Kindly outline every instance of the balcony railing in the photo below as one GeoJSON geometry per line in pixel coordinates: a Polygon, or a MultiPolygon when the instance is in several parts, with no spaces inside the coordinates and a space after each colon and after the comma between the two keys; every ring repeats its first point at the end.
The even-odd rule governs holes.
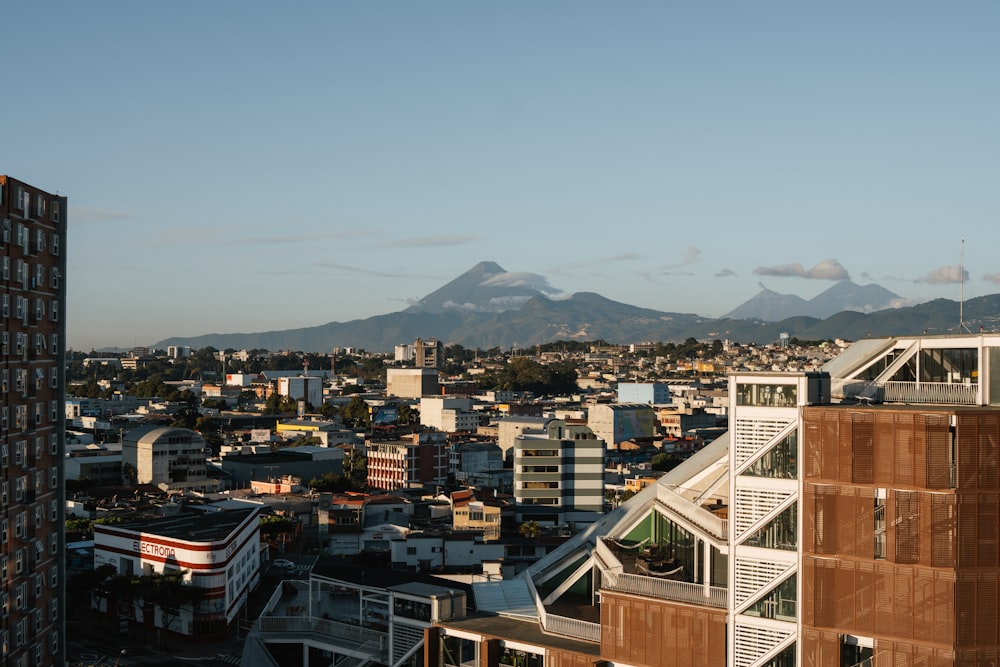
{"type": "Polygon", "coordinates": [[[335,641],[347,642],[356,646],[344,648],[357,649],[363,645],[380,662],[385,662],[387,658],[388,634],[383,632],[330,620],[307,616],[265,616],[259,617],[259,629],[262,634],[278,634],[303,633],[319,635],[335,641]]]}
{"type": "Polygon", "coordinates": [[[608,571],[604,573],[604,588],[611,591],[620,592],[719,608],[727,608],[728,590],[720,587],[661,579],[647,576],[608,571]]]}
{"type": "Polygon", "coordinates": [[[596,643],[601,643],[601,624],[547,613],[545,619],[545,630],[552,633],[576,638],[596,643]]]}
{"type": "Polygon", "coordinates": [[[842,396],[857,398],[875,403],[895,403],[969,405],[979,405],[979,385],[975,383],[966,384],[954,383],[888,381],[883,383],[865,382],[842,382],[841,387],[842,396]]]}
{"type": "Polygon", "coordinates": [[[883,384],[884,402],[949,404],[966,405],[978,405],[978,384],[937,383],[923,382],[910,382],[890,381],[883,384]]]}
{"type": "Polygon", "coordinates": [[[718,540],[726,540],[728,536],[728,521],[723,519],[667,488],[660,486],[657,490],[657,501],[672,512],[683,518],[707,532],[718,540]]]}

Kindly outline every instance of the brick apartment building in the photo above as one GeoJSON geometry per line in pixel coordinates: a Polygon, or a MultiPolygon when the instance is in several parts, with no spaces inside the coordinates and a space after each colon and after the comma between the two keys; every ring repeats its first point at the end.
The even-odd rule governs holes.
{"type": "Polygon", "coordinates": [[[63,553],[64,496],[63,487],[65,327],[65,247],[67,200],[7,176],[0,176],[0,316],[0,551],[0,663],[13,666],[62,665],[65,661],[65,615],[63,553]]]}

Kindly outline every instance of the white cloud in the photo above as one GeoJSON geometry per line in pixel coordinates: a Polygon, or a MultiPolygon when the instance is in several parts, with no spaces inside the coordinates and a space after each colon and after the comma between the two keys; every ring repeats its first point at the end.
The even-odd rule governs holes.
{"type": "Polygon", "coordinates": [[[968,271],[963,270],[958,264],[953,266],[943,266],[932,271],[922,278],[916,280],[917,283],[940,284],[953,284],[962,282],[963,279],[968,281],[969,275],[968,271]]]}
{"type": "Polygon", "coordinates": [[[770,267],[759,267],[754,270],[754,274],[758,275],[780,277],[797,277],[809,279],[830,280],[841,280],[850,278],[848,271],[835,259],[830,258],[819,262],[812,268],[807,270],[801,263],[794,263],[770,267]]]}
{"type": "Polygon", "coordinates": [[[547,294],[557,294],[562,291],[552,286],[544,276],[538,274],[527,272],[506,272],[491,276],[484,280],[480,285],[484,287],[516,287],[529,288],[547,294]]]}

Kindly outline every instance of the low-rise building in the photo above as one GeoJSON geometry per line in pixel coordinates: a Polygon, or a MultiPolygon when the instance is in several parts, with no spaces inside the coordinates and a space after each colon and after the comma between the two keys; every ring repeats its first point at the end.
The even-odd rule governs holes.
{"type": "Polygon", "coordinates": [[[386,379],[386,395],[401,398],[409,398],[418,399],[426,395],[438,395],[438,371],[434,368],[388,368],[386,379]]]}
{"type": "Polygon", "coordinates": [[[174,427],[159,427],[153,426],[132,431],[123,439],[122,452],[123,477],[126,482],[134,484],[153,484],[166,491],[189,492],[209,492],[218,490],[218,480],[209,476],[206,461],[207,442],[198,432],[190,429],[174,427]]]}
{"type": "Polygon", "coordinates": [[[371,488],[389,491],[424,486],[442,486],[447,483],[448,465],[448,457],[445,433],[420,433],[412,435],[409,439],[386,442],[375,442],[368,444],[367,467],[368,483],[371,488]]]}
{"type": "Polygon", "coordinates": [[[182,571],[185,583],[204,590],[204,597],[200,602],[175,608],[154,606],[151,601],[134,600],[120,601],[117,609],[106,608],[110,601],[104,598],[102,610],[136,623],[187,636],[217,636],[225,633],[238,616],[250,593],[258,585],[260,570],[260,534],[257,508],[141,519],[115,524],[94,524],[94,566],[111,565],[117,574],[125,576],[161,575],[169,571],[182,571]]]}

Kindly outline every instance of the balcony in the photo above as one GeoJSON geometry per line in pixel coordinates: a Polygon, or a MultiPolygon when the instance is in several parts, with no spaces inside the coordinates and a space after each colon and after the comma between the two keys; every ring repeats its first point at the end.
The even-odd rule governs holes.
{"type": "Polygon", "coordinates": [[[719,587],[664,579],[640,575],[607,571],[603,573],[604,589],[611,591],[707,606],[724,609],[727,605],[728,589],[719,587]]]}
{"type": "Polygon", "coordinates": [[[842,386],[844,397],[854,397],[875,403],[937,404],[948,405],[980,405],[979,384],[974,384],[923,382],[888,381],[883,383],[849,383],[842,386]]]}
{"type": "Polygon", "coordinates": [[[979,404],[978,395],[979,384],[936,383],[924,382],[910,382],[890,381],[883,384],[885,402],[973,405],[979,404]]]}

